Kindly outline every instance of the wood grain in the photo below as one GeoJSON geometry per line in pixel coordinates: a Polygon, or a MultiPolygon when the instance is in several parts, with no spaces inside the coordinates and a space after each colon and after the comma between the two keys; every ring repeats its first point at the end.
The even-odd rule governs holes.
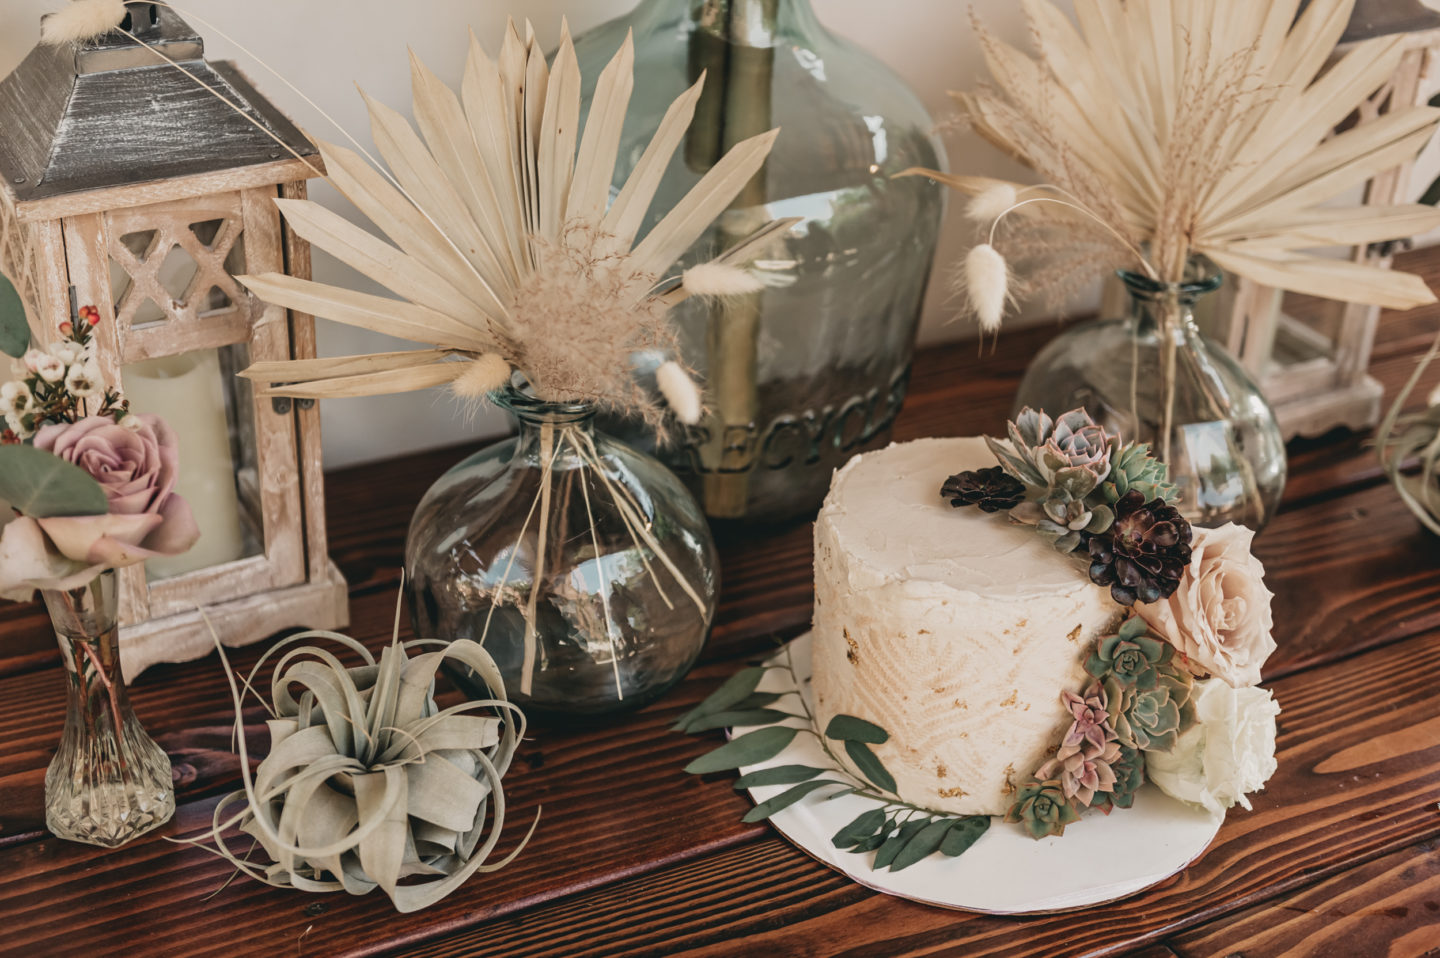
{"type": "MultiPolygon", "coordinates": [[[[1357,742],[1394,737],[1440,716],[1431,669],[1440,668],[1440,633],[1434,633],[1279,681],[1273,689],[1282,706],[1278,775],[1254,799],[1254,811],[1233,810],[1215,843],[1200,861],[1164,885],[1117,904],[1060,915],[1009,918],[944,911],[867,891],[818,864],[782,840],[773,837],[525,913],[404,954],[413,955],[471,954],[542,955],[551,946],[566,954],[617,956],[845,955],[850,956],[1100,956],[1165,943],[1180,929],[1212,922],[1218,941],[1227,940],[1228,912],[1286,894],[1334,875],[1342,888],[1350,864],[1433,841],[1440,833],[1434,798],[1440,791],[1440,737],[1418,738],[1336,768],[1325,763],[1357,742]]],[[[1260,948],[1245,958],[1268,958],[1273,953],[1260,948]]],[[[1320,954],[1363,956],[1344,950],[1320,954]]]]}
{"type": "Polygon", "coordinates": [[[1352,958],[1418,958],[1440,954],[1440,841],[1425,841],[1351,869],[1331,878],[1173,938],[1172,945],[1179,958],[1262,958],[1326,958],[1343,955],[1352,958]]]}

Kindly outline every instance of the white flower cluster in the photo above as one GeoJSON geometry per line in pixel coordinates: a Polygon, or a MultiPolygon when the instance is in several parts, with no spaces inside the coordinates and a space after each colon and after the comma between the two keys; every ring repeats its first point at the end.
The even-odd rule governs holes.
{"type": "Polygon", "coordinates": [[[17,380],[0,384],[0,415],[19,438],[28,440],[34,432],[24,426],[23,417],[37,407],[37,398],[25,380],[34,375],[47,384],[61,384],[73,396],[80,399],[103,395],[104,389],[97,362],[91,344],[83,345],[67,340],[47,349],[31,348],[12,366],[17,380]]]}

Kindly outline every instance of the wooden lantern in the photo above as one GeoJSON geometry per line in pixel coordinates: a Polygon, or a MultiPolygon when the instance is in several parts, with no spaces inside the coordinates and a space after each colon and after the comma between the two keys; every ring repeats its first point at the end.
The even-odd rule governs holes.
{"type": "MultiPolygon", "coordinates": [[[[1209,333],[1227,346],[1257,380],[1273,407],[1286,438],[1320,435],[1338,426],[1363,431],[1379,422],[1383,389],[1367,372],[1381,309],[1377,307],[1320,300],[1274,289],[1239,278],[1227,286],[1214,314],[1201,322],[1209,333]]],[[[1405,32],[1406,52],[1394,76],[1370,97],[1350,123],[1369,123],[1397,108],[1426,102],[1425,86],[1440,52],[1440,15],[1413,0],[1359,0],[1336,58],[1363,39],[1405,32]]],[[[1365,188],[1364,203],[1380,207],[1408,201],[1412,163],[1375,177],[1365,188]]],[[[1389,266],[1391,249],[1360,246],[1350,250],[1347,256],[1355,262],[1389,266]]]]}
{"type": "Polygon", "coordinates": [[[283,225],[274,199],[305,196],[307,179],[319,162],[309,141],[229,63],[204,61],[203,40],[174,12],[148,3],[130,3],[126,28],[184,67],[189,76],[118,31],[77,47],[38,46],[0,86],[0,266],[25,300],[34,341],[49,344],[76,304],[98,307],[97,355],[105,381],[124,390],[135,411],[162,414],[180,436],[182,494],[192,504],[202,539],[188,555],[120,571],[122,655],[125,673],[132,678],[150,664],[199,657],[213,647],[205,617],[229,646],[243,644],[291,627],[334,628],[347,624],[346,584],[326,552],[319,413],[313,403],[261,400],[234,373],[252,362],[315,356],[313,319],[261,303],[235,281],[235,274],[277,271],[309,278],[309,249],[283,225]],[[196,77],[245,112],[245,117],[196,83],[196,77]]]}

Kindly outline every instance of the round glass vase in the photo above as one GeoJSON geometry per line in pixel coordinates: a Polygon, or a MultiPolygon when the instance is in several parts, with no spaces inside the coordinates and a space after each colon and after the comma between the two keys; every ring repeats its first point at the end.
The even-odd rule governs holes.
{"type": "Polygon", "coordinates": [[[107,847],[118,846],[163,824],[173,816],[175,804],[170,760],[164,751],[150,738],[131,709],[119,659],[116,574],[108,570],[78,589],[41,592],[52,619],[66,673],[67,713],[60,746],[47,771],[45,782],[46,822],[50,832],[63,839],[107,847]]]}
{"type": "MultiPolygon", "coordinates": [[[[943,217],[944,189],[925,177],[892,178],[911,166],[944,167],[944,154],[922,102],[884,63],[822,26],[809,0],[642,0],[630,13],[587,32],[576,43],[587,110],[601,71],[632,31],[635,45],[635,82],[611,188],[616,193],[637,165],[672,101],[706,74],[692,123],[673,157],[641,231],[645,235],[735,144],[776,127],[782,130],[765,165],[673,271],[709,259],[772,218],[799,217],[794,231],[771,242],[754,265],[765,289],[720,300],[693,299],[675,308],[683,357],[700,371],[706,386],[707,416],[656,453],[690,485],[710,517],[756,524],[814,516],[829,487],[831,474],[855,453],[883,443],[906,395],[915,335],[943,217]]],[[[607,428],[643,449],[650,440],[642,424],[608,423],[607,428]]],[[[637,355],[637,371],[645,379],[669,356],[637,355]]]]}
{"type": "Polygon", "coordinates": [[[706,520],[685,485],[658,461],[596,430],[594,404],[544,402],[509,388],[492,398],[518,420],[518,435],[484,449],[454,467],[428,490],[412,519],[406,547],[407,577],[416,634],[448,640],[470,639],[482,644],[498,664],[511,700],[540,719],[599,715],[636,709],[654,701],[686,674],[700,653],[715,611],[718,559],[706,520]]]}
{"type": "Polygon", "coordinates": [[[1056,415],[1083,405],[1096,421],[1126,441],[1148,442],[1154,456],[1165,462],[1181,496],[1178,508],[1193,524],[1211,528],[1231,521],[1260,531],[1276,513],[1284,487],[1287,468],[1284,441],[1273,411],[1255,382],[1226,350],[1203,335],[1194,321],[1196,301],[1220,288],[1222,276],[1205,262],[1194,261],[1187,282],[1167,285],[1128,271],[1118,273],[1130,296],[1125,317],[1081,322],[1052,340],[1030,363],[1015,400],[1014,413],[1028,406],[1056,415]]]}

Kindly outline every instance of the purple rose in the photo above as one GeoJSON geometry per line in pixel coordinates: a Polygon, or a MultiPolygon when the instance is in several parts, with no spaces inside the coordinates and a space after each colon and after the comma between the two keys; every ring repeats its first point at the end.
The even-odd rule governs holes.
{"type": "Polygon", "coordinates": [[[158,416],[128,416],[124,426],[107,417],[91,416],[72,424],[45,425],[36,435],[34,445],[76,465],[96,479],[106,494],[110,511],[105,515],[38,518],[20,517],[5,525],[0,547],[0,593],[8,596],[34,589],[76,588],[104,569],[125,567],[156,556],[182,554],[198,540],[199,531],[186,500],[174,493],[179,461],[176,434],[158,416]]]}

